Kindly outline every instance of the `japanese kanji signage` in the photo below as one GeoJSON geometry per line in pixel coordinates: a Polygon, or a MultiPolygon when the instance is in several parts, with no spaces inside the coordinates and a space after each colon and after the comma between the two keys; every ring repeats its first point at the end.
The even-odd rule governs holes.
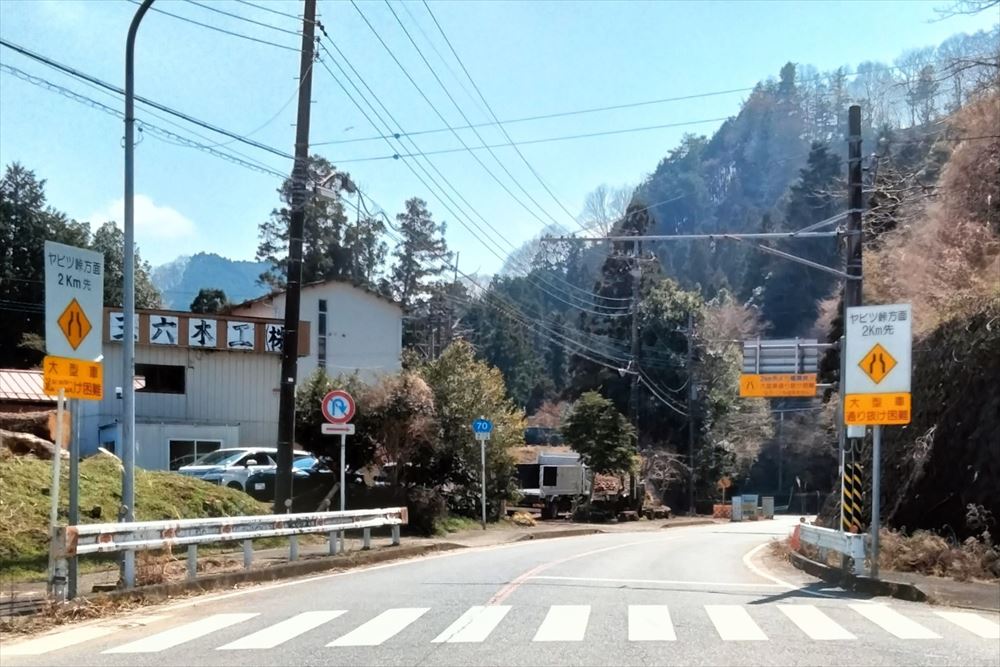
{"type": "Polygon", "coordinates": [[[255,323],[232,321],[228,321],[227,326],[227,345],[228,349],[237,350],[245,350],[252,351],[255,347],[255,323]]]}
{"type": "Polygon", "coordinates": [[[846,318],[846,337],[844,391],[844,418],[847,425],[880,425],[909,424],[911,416],[911,330],[912,312],[909,304],[847,308],[846,318]]]}
{"type": "Polygon", "coordinates": [[[103,373],[102,364],[95,362],[47,355],[44,359],[43,374],[43,389],[46,394],[52,396],[58,395],[60,389],[64,390],[66,398],[73,398],[87,400],[101,400],[103,396],[103,373]]]}
{"type": "Polygon", "coordinates": [[[192,317],[188,320],[188,345],[191,347],[212,348],[216,347],[217,337],[217,321],[214,319],[208,319],[192,317]]]}
{"type": "Polygon", "coordinates": [[[767,398],[784,397],[816,397],[816,374],[811,372],[806,374],[767,374],[757,375],[745,374],[740,376],[740,397],[763,397],[767,398]]]}
{"type": "MultiPolygon", "coordinates": [[[[123,312],[110,312],[110,336],[112,341],[121,342],[124,340],[124,324],[125,318],[123,312]]],[[[133,338],[137,343],[139,339],[139,313],[133,315],[133,338]]]]}
{"type": "Polygon", "coordinates": [[[103,254],[97,252],[46,241],[44,247],[46,324],[45,329],[46,351],[55,356],[77,359],[94,360],[102,355],[103,274],[104,270],[103,254]]]}
{"type": "Polygon", "coordinates": [[[149,340],[152,345],[178,345],[178,317],[174,316],[158,315],[150,315],[149,320],[149,340]]]}

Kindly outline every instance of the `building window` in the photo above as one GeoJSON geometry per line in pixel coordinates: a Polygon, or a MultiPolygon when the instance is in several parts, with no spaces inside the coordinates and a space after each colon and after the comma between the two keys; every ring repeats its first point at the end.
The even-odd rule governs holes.
{"type": "Polygon", "coordinates": [[[169,470],[177,470],[183,466],[193,464],[200,458],[213,451],[220,449],[223,443],[219,440],[176,440],[170,439],[168,443],[169,449],[169,470]]]}
{"type": "Polygon", "coordinates": [[[144,386],[136,391],[143,393],[185,394],[185,366],[150,364],[135,364],[135,376],[144,378],[144,386]]]}
{"type": "Polygon", "coordinates": [[[318,303],[319,305],[317,343],[318,366],[322,368],[326,366],[327,322],[327,300],[321,298],[318,303]]]}
{"type": "Polygon", "coordinates": [[[558,469],[553,466],[547,466],[542,468],[542,486],[549,487],[556,486],[558,478],[558,469]]]}

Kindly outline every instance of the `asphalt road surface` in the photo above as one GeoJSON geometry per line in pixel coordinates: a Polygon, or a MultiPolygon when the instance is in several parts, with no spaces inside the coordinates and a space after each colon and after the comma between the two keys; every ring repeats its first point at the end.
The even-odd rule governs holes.
{"type": "Polygon", "coordinates": [[[0,642],[0,662],[4,665],[107,666],[240,665],[1000,665],[1000,626],[997,615],[879,598],[868,600],[829,589],[804,576],[763,562],[767,540],[789,532],[790,519],[768,522],[711,525],[638,533],[619,533],[537,541],[455,552],[348,572],[291,581],[152,608],[132,616],[63,627],[38,638],[0,642]]]}

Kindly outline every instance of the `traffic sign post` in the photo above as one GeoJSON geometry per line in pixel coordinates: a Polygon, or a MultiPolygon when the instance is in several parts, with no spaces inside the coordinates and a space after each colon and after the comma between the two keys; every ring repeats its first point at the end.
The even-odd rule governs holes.
{"type": "Polygon", "coordinates": [[[355,426],[350,423],[356,412],[356,405],[352,396],[345,390],[338,390],[329,391],[322,400],[321,409],[324,417],[328,423],[321,426],[321,433],[325,435],[340,434],[340,511],[346,510],[346,436],[355,434],[355,426]]]}
{"type": "Polygon", "coordinates": [[[912,418],[911,394],[912,310],[909,304],[888,305],[846,308],[845,327],[846,333],[843,405],[844,422],[849,426],[873,426],[872,468],[871,577],[878,577],[880,514],[881,431],[882,425],[906,425],[912,418]]]}
{"type": "MultiPolygon", "coordinates": [[[[103,396],[103,372],[99,361],[102,357],[104,257],[101,253],[53,242],[45,241],[43,252],[45,295],[45,330],[46,352],[43,369],[43,392],[57,397],[55,454],[53,458],[50,513],[50,544],[54,545],[58,517],[61,453],[65,446],[66,435],[63,425],[66,397],[88,400],[100,400],[103,396]]],[[[65,592],[64,563],[58,561],[50,547],[48,592],[61,599],[65,592]]],[[[78,462],[70,457],[70,517],[78,514],[78,462]]],[[[76,558],[69,566],[71,579],[68,589],[75,592],[76,558]]]]}
{"type": "Polygon", "coordinates": [[[490,439],[493,428],[493,423],[481,416],[478,420],[473,421],[472,426],[475,435],[475,439],[480,442],[481,456],[481,523],[484,531],[486,528],[486,463],[485,448],[486,442],[490,439]]]}

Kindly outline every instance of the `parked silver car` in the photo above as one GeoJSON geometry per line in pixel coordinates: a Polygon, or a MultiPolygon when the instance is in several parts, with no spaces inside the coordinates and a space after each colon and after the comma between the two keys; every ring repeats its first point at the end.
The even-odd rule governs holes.
{"type": "MultiPolygon", "coordinates": [[[[241,447],[219,449],[207,454],[191,464],[180,467],[177,472],[224,486],[245,491],[247,479],[254,473],[277,469],[277,448],[241,447]]],[[[296,451],[292,454],[296,459],[309,456],[308,452],[296,451]]]]}

